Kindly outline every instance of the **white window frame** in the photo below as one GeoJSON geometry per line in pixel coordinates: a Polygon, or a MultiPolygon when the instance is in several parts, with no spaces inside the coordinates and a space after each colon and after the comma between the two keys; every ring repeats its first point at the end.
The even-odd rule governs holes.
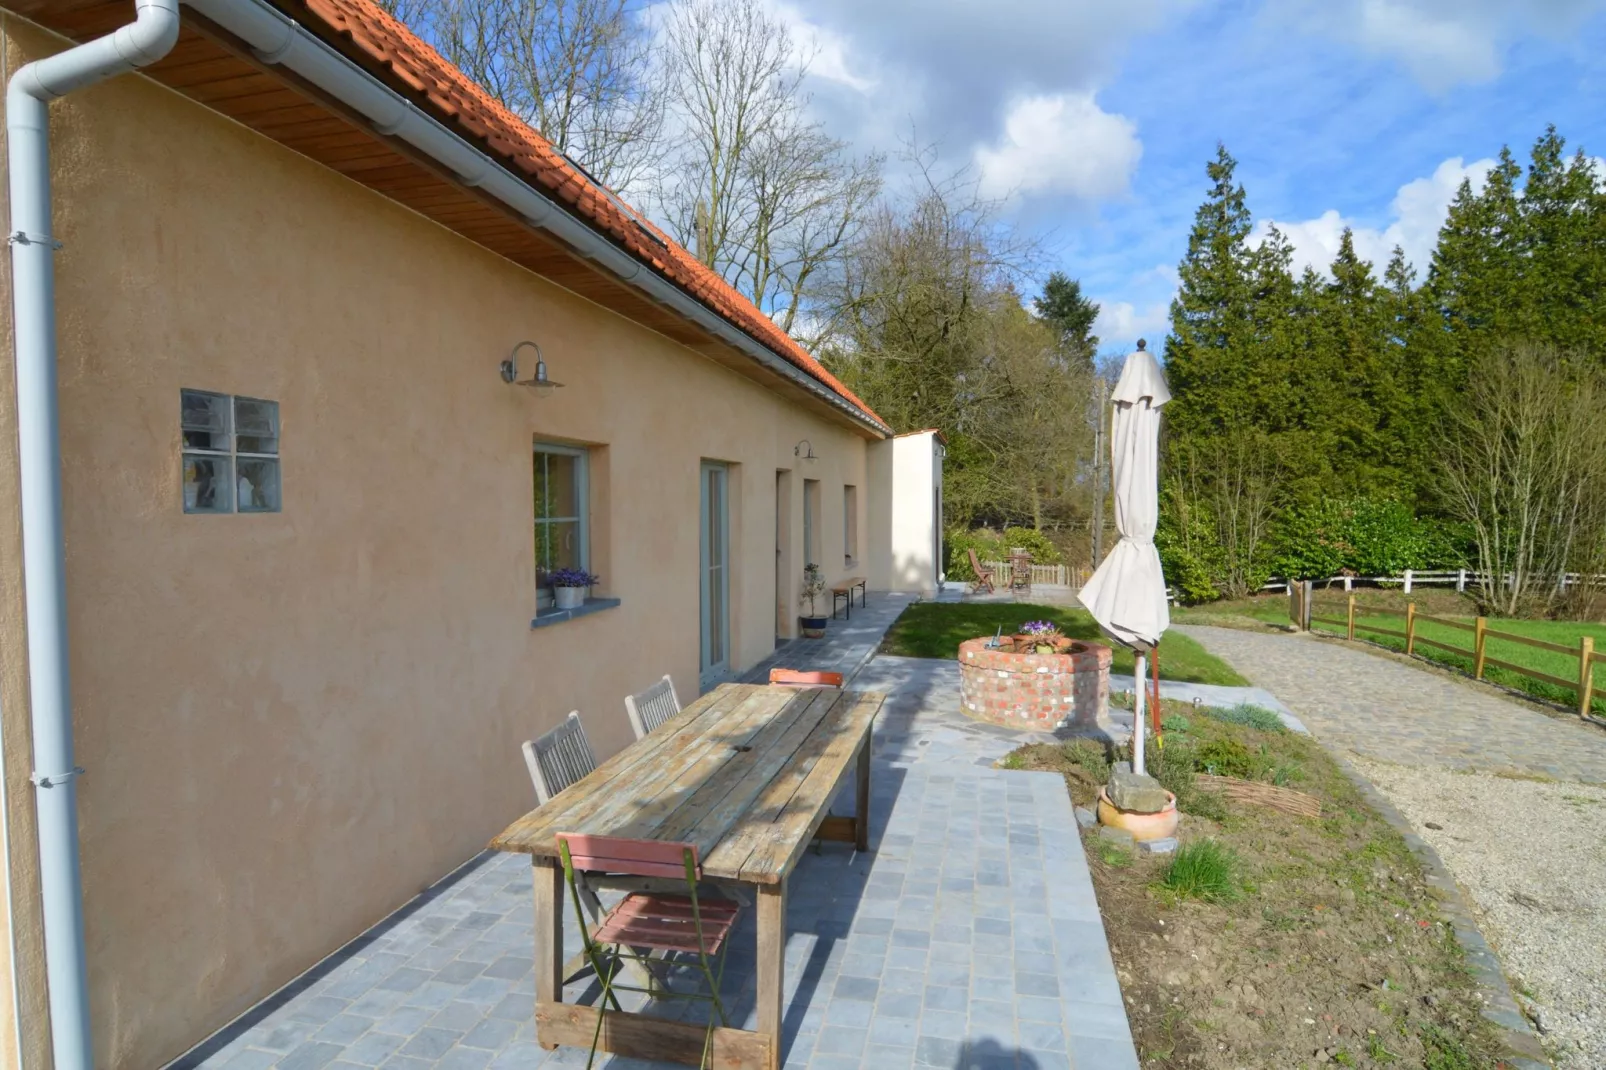
{"type": "Polygon", "coordinates": [[[282,445],[279,403],[273,400],[181,387],[180,428],[180,487],[181,509],[187,515],[214,515],[278,513],[283,511],[282,445]],[[184,497],[184,469],[191,457],[216,459],[225,462],[229,504],[228,509],[191,509],[184,497]],[[224,426],[222,433],[229,444],[226,450],[201,449],[184,444],[183,400],[188,395],[223,400],[224,426]],[[277,448],[272,452],[243,451],[238,449],[238,442],[236,409],[240,402],[272,406],[273,419],[272,436],[277,448]],[[275,503],[271,508],[240,507],[238,463],[240,459],[272,461],[275,475],[275,503]]]}
{"type": "MultiPolygon", "coordinates": [[[[584,448],[539,441],[533,444],[532,462],[541,455],[567,456],[575,459],[575,489],[577,516],[532,516],[532,540],[537,528],[543,524],[577,522],[577,537],[579,541],[579,567],[588,571],[590,567],[589,538],[589,451],[584,448]]],[[[536,604],[538,613],[552,608],[554,604],[552,592],[537,578],[536,604]]],[[[536,505],[532,499],[532,515],[536,505]]],[[[541,566],[537,562],[537,573],[541,566]]]]}

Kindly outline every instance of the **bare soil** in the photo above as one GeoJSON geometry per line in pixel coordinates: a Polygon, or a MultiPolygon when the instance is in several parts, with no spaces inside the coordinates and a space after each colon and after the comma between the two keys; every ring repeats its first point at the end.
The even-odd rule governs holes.
{"type": "MultiPolygon", "coordinates": [[[[1502,1065],[1459,946],[1438,912],[1419,865],[1395,831],[1365,804],[1329,757],[1309,738],[1221,722],[1168,700],[1164,712],[1186,716],[1188,729],[1165,733],[1173,762],[1199,762],[1198,755],[1249,754],[1248,767],[1228,772],[1286,784],[1322,800],[1322,818],[1303,818],[1213,796],[1199,801],[1198,809],[1224,815],[1219,821],[1185,813],[1179,836],[1185,843],[1211,836],[1236,854],[1238,895],[1226,903],[1180,899],[1161,884],[1172,856],[1151,856],[1112,845],[1089,829],[1084,841],[1139,1055],[1144,1068],[1227,1070],[1337,1066],[1468,1070],[1502,1065]]],[[[1077,805],[1092,801],[1104,773],[1085,745],[1038,744],[1022,748],[1004,760],[1009,767],[1060,771],[1077,805]]]]}

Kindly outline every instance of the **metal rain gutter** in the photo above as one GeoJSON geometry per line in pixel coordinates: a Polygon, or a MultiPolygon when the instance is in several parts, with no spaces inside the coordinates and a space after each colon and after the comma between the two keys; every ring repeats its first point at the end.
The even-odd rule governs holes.
{"type": "Polygon", "coordinates": [[[136,0],[136,20],[108,35],[23,66],[9,81],[6,100],[11,225],[8,240],[11,248],[22,533],[29,680],[45,954],[54,1070],[90,1070],[93,1064],[79,860],[76,785],[69,676],[57,378],[57,348],[53,257],[60,244],[53,237],[48,127],[50,102],[75,90],[156,62],[171,49],[179,33],[178,0],[136,0]]]}
{"type": "Polygon", "coordinates": [[[883,436],[888,431],[814,377],[748,335],[532,188],[530,184],[336,51],[265,0],[184,0],[189,6],[249,45],[260,62],[286,67],[367,118],[377,133],[402,139],[443,166],[463,184],[483,190],[533,226],[546,231],[609,272],[799,386],[883,436]]]}

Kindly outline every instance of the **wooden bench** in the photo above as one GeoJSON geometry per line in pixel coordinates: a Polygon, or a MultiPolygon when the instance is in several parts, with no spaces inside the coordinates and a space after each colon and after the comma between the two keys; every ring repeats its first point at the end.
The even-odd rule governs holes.
{"type": "Polygon", "coordinates": [[[833,607],[832,618],[836,619],[838,603],[845,599],[846,603],[846,619],[851,619],[852,592],[857,587],[860,591],[862,608],[867,604],[867,580],[862,577],[851,577],[840,581],[829,588],[833,596],[833,607]]]}

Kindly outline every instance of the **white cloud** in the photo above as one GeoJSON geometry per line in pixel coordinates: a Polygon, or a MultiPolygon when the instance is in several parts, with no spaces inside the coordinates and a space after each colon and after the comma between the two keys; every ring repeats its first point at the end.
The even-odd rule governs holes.
{"type": "Polygon", "coordinates": [[[1294,13],[1297,20],[1314,33],[1346,39],[1370,53],[1394,58],[1430,91],[1441,92],[1459,84],[1485,82],[1500,74],[1505,51],[1514,40],[1531,32],[1558,37],[1579,25],[1589,15],[1603,6],[1602,0],[1281,0],[1277,7],[1294,13]]]}
{"type": "Polygon", "coordinates": [[[1112,347],[1135,347],[1135,341],[1140,338],[1148,339],[1151,349],[1159,350],[1161,341],[1170,330],[1170,299],[1138,307],[1129,301],[1101,302],[1100,313],[1095,321],[1093,332],[1100,340],[1101,349],[1112,347]]]}
{"type": "Polygon", "coordinates": [[[796,7],[785,3],[774,2],[769,5],[774,15],[787,27],[800,51],[799,58],[807,61],[808,72],[811,77],[846,87],[861,94],[867,93],[878,85],[878,78],[855,71],[850,42],[847,37],[812,21],[796,7]]]}
{"type": "Polygon", "coordinates": [[[1086,200],[1108,199],[1124,193],[1143,150],[1134,124],[1124,116],[1103,112],[1090,92],[1027,96],[1015,100],[1005,116],[1003,133],[993,145],[976,145],[973,155],[983,196],[998,198],[1020,193],[1067,193],[1086,200]]]}
{"type": "Polygon", "coordinates": [[[1391,205],[1392,221],[1382,229],[1358,225],[1332,208],[1313,219],[1298,221],[1259,220],[1249,240],[1257,246],[1267,235],[1273,224],[1288,238],[1294,250],[1293,267],[1297,275],[1308,265],[1325,274],[1338,250],[1343,230],[1350,226],[1357,252],[1380,273],[1397,245],[1404,249],[1407,260],[1417,267],[1419,275],[1425,273],[1450,204],[1463,180],[1469,180],[1475,190],[1481,189],[1495,161],[1488,158],[1465,164],[1460,156],[1443,161],[1430,176],[1416,179],[1400,187],[1391,205]]]}

